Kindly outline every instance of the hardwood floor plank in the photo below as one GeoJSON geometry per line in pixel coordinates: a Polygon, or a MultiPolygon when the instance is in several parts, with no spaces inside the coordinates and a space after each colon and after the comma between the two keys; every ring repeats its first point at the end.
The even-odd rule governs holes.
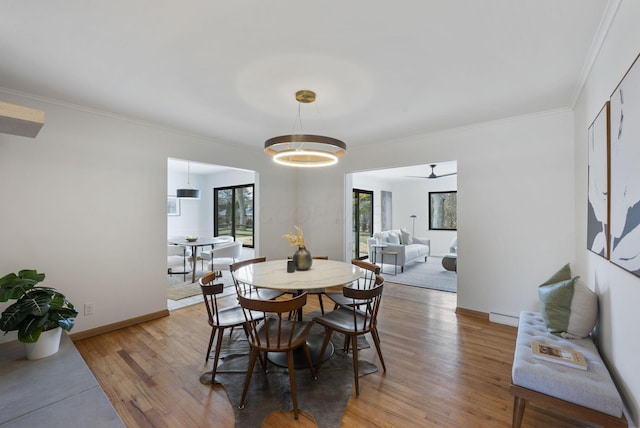
{"type": "MultiPolygon", "coordinates": [[[[379,331],[387,372],[380,371],[360,378],[360,397],[351,396],[342,421],[342,427],[402,427],[406,426],[439,427],[511,427],[513,398],[509,392],[516,328],[492,323],[485,319],[455,313],[456,294],[386,283],[379,319],[379,331]]],[[[210,387],[199,383],[199,375],[211,369],[211,362],[205,364],[205,352],[210,332],[204,308],[202,304],[173,311],[170,316],[75,342],[77,347],[127,427],[234,427],[234,403],[230,403],[221,385],[210,387]]],[[[580,425],[529,407],[524,414],[523,428],[542,427],[574,428],[580,425]]],[[[360,352],[360,358],[381,366],[374,347],[360,352]]],[[[305,313],[320,309],[316,298],[309,299],[305,313]]],[[[286,426],[286,418],[273,418],[273,424],[265,426],[286,426]]],[[[325,310],[331,310],[332,304],[325,299],[325,310]]]]}

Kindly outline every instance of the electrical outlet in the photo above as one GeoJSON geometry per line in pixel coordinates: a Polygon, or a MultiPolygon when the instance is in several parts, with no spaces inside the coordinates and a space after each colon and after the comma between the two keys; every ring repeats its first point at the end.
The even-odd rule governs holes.
{"type": "Polygon", "coordinates": [[[85,316],[92,315],[95,313],[95,307],[93,303],[85,303],[84,306],[84,314],[85,316]]]}

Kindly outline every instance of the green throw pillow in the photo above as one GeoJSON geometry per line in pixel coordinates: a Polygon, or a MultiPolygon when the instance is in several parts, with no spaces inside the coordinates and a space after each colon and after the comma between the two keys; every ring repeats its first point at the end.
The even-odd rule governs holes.
{"type": "Polygon", "coordinates": [[[597,295],[578,281],[578,277],[571,278],[569,263],[538,287],[540,310],[548,331],[566,338],[580,338],[588,336],[597,321],[597,295]]]}

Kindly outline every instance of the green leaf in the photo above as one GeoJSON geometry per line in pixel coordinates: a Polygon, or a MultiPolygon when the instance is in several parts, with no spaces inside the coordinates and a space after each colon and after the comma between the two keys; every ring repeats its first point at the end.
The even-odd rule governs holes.
{"type": "Polygon", "coordinates": [[[38,273],[37,270],[32,270],[27,269],[19,271],[18,275],[20,278],[32,280],[36,282],[37,283],[44,281],[45,277],[45,273],[38,273]]]}
{"type": "Polygon", "coordinates": [[[8,307],[2,314],[0,318],[0,330],[7,332],[17,330],[23,321],[29,314],[21,310],[17,303],[15,303],[8,307]]]}
{"type": "Polygon", "coordinates": [[[67,331],[69,331],[73,328],[74,324],[74,320],[73,318],[69,318],[67,319],[63,319],[58,321],[58,326],[67,331]]]}
{"type": "Polygon", "coordinates": [[[19,299],[17,303],[22,307],[25,312],[38,316],[46,314],[51,306],[51,302],[52,298],[49,292],[45,290],[41,290],[32,290],[19,299]]]}
{"type": "Polygon", "coordinates": [[[39,327],[41,328],[37,328],[32,331],[28,332],[26,330],[20,329],[18,332],[18,339],[20,342],[27,343],[35,343],[39,338],[43,328],[39,327]]]}
{"type": "Polygon", "coordinates": [[[65,299],[64,296],[59,293],[56,292],[53,296],[51,303],[51,309],[58,309],[63,307],[65,303],[65,299]]]}
{"type": "Polygon", "coordinates": [[[38,283],[44,280],[46,274],[40,273],[40,274],[35,270],[21,270],[18,274],[12,273],[6,275],[0,279],[0,302],[4,302],[10,299],[19,299],[24,293],[33,288],[38,283]]]}
{"type": "Polygon", "coordinates": [[[3,288],[7,286],[7,284],[11,284],[16,279],[18,279],[18,276],[14,273],[10,273],[1,278],[0,279],[0,288],[3,288]]]}

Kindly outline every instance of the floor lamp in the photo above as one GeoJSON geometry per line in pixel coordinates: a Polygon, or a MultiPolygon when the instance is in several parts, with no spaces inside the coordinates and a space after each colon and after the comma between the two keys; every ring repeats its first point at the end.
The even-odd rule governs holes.
{"type": "Polygon", "coordinates": [[[415,236],[415,221],[417,217],[418,216],[414,214],[409,217],[411,218],[413,223],[412,224],[412,236],[415,236]]]}

